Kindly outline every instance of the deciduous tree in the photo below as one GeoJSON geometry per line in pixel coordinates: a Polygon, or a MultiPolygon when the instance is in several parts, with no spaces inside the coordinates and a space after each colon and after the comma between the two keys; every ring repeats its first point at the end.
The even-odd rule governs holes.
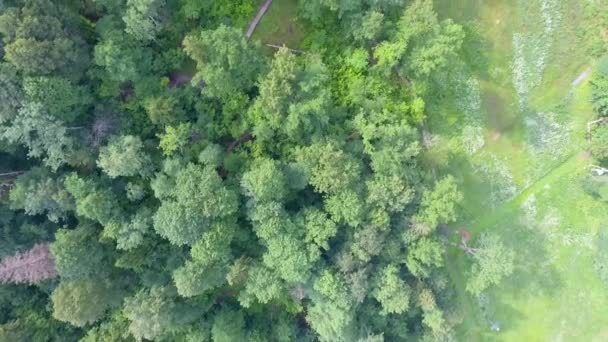
{"type": "Polygon", "coordinates": [[[119,204],[117,196],[113,193],[111,189],[106,187],[97,180],[80,177],[76,174],[72,173],[65,178],[64,184],[67,191],[74,197],[76,204],[76,213],[81,216],[98,222],[102,225],[108,224],[109,222],[123,219],[124,214],[122,209],[119,204]]]}
{"type": "Polygon", "coordinates": [[[154,216],[154,227],[158,233],[176,245],[192,244],[200,238],[205,230],[209,229],[213,223],[229,217],[235,213],[238,207],[238,195],[233,191],[228,189],[222,184],[222,180],[214,169],[210,167],[203,167],[193,164],[189,164],[177,173],[175,187],[171,192],[168,199],[164,201],[154,216]]]}
{"type": "Polygon", "coordinates": [[[286,180],[279,163],[270,159],[259,159],[254,162],[250,170],[244,173],[241,182],[241,186],[245,194],[255,200],[261,202],[276,201],[281,202],[287,194],[287,190],[286,180]]]}
{"type": "Polygon", "coordinates": [[[36,158],[42,158],[45,164],[49,167],[54,170],[69,162],[75,147],[75,142],[62,122],[47,113],[41,104],[33,102],[27,104],[21,108],[16,116],[8,126],[0,127],[0,136],[10,142],[24,145],[29,149],[28,156],[36,158]]]}
{"type": "Polygon", "coordinates": [[[51,298],[53,305],[53,317],[61,321],[68,322],[73,325],[80,327],[99,320],[108,309],[121,303],[124,293],[121,291],[112,287],[107,280],[99,279],[81,279],[83,280],[66,281],[62,281],[56,289],[52,292],[51,298]]]}
{"type": "Polygon", "coordinates": [[[139,46],[123,33],[118,31],[111,31],[99,44],[95,45],[94,58],[95,63],[99,66],[105,68],[107,77],[112,80],[119,82],[136,81],[147,75],[152,64],[152,53],[149,49],[139,46]]]}
{"type": "Polygon", "coordinates": [[[130,135],[121,136],[111,140],[109,144],[101,149],[97,163],[102,170],[112,178],[123,176],[132,176],[139,175],[144,177],[150,175],[152,165],[150,157],[144,150],[144,145],[139,137],[130,135]]]}
{"type": "Polygon", "coordinates": [[[480,238],[478,245],[473,256],[473,263],[466,286],[466,290],[474,295],[478,295],[492,285],[498,284],[502,279],[510,275],[514,269],[515,254],[512,250],[506,247],[497,235],[483,234],[480,238]]]}
{"type": "Polygon", "coordinates": [[[97,274],[104,269],[104,250],[97,240],[97,234],[95,230],[92,226],[81,226],[72,230],[62,229],[58,230],[55,237],[55,241],[51,244],[50,248],[57,272],[62,278],[75,280],[90,277],[97,274]]]}
{"type": "Polygon", "coordinates": [[[66,79],[58,77],[34,77],[34,78],[25,78],[23,86],[26,97],[28,101],[40,103],[47,113],[67,123],[73,122],[86,112],[92,101],[91,96],[85,88],[81,86],[76,86],[66,79]]]}
{"type": "Polygon", "coordinates": [[[4,123],[6,121],[11,119],[16,115],[19,108],[22,104],[24,100],[24,94],[21,85],[22,82],[18,75],[15,67],[8,63],[0,63],[0,123],[4,123]]]}
{"type": "Polygon", "coordinates": [[[57,222],[66,217],[68,211],[73,209],[74,205],[72,200],[63,185],[63,179],[53,175],[49,172],[42,168],[33,168],[26,173],[18,177],[9,195],[11,209],[23,209],[27,215],[35,215],[46,214],[49,220],[53,222],[57,222]]]}
{"type": "Polygon", "coordinates": [[[136,340],[154,340],[162,334],[174,329],[183,324],[189,323],[198,317],[189,308],[177,300],[175,290],[170,287],[163,287],[155,286],[148,289],[143,288],[133,296],[125,299],[124,308],[124,314],[129,320],[129,331],[136,340]]]}
{"type": "Polygon", "coordinates": [[[309,57],[306,63],[298,63],[297,58],[286,48],[282,48],[276,54],[271,66],[270,72],[260,80],[260,94],[248,112],[248,117],[253,127],[253,133],[259,141],[268,141],[275,137],[280,139],[274,139],[274,143],[284,143],[285,138],[295,142],[310,141],[315,139],[328,126],[332,116],[330,96],[328,85],[329,79],[327,69],[318,58],[309,57]]]}
{"type": "Polygon", "coordinates": [[[137,39],[143,41],[147,41],[154,40],[156,36],[162,28],[162,11],[165,4],[165,0],[127,0],[125,16],[124,14],[123,19],[126,25],[126,32],[130,34],[137,39]]]}
{"type": "Polygon", "coordinates": [[[408,285],[400,278],[398,266],[393,265],[389,265],[384,267],[378,280],[373,295],[380,303],[382,307],[381,313],[385,315],[392,313],[400,314],[406,312],[409,308],[409,300],[411,291],[408,285]]]}
{"type": "Polygon", "coordinates": [[[347,331],[353,319],[352,304],[349,299],[347,289],[342,279],[328,271],[324,271],[314,284],[314,290],[321,296],[314,301],[312,306],[308,309],[306,319],[319,336],[322,341],[334,341],[346,338],[350,335],[347,331]]]}
{"type": "Polygon", "coordinates": [[[413,218],[413,227],[418,233],[424,235],[436,229],[437,225],[441,223],[448,223],[456,219],[456,206],[462,201],[463,197],[458,189],[454,179],[451,175],[435,183],[435,188],[431,191],[426,191],[423,196],[419,212],[413,218]]]}
{"type": "Polygon", "coordinates": [[[209,96],[218,97],[222,99],[229,99],[236,93],[246,92],[252,88],[263,66],[263,61],[259,52],[259,47],[254,43],[248,43],[240,30],[222,25],[215,30],[207,30],[200,33],[187,36],[184,41],[185,50],[190,57],[197,62],[197,73],[192,81],[195,85],[204,81],[203,93],[209,96]]]}

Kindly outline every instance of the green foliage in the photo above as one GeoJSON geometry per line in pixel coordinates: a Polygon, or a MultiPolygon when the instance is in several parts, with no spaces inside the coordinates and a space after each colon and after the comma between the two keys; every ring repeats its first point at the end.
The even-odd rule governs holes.
{"type": "Polygon", "coordinates": [[[228,309],[223,309],[216,314],[211,332],[213,341],[222,342],[241,341],[245,340],[245,321],[242,312],[228,309]]]}
{"type": "Polygon", "coordinates": [[[95,46],[94,56],[94,60],[97,65],[104,68],[107,76],[110,80],[119,82],[134,81],[138,80],[147,73],[152,62],[151,51],[137,45],[120,31],[111,31],[100,43],[95,46]]]}
{"type": "Polygon", "coordinates": [[[151,231],[153,211],[146,207],[142,207],[136,212],[130,220],[126,222],[118,221],[111,221],[104,227],[103,236],[116,240],[116,248],[123,250],[131,250],[140,246],[144,241],[144,237],[151,231]]]}
{"type": "Polygon", "coordinates": [[[110,189],[104,187],[93,179],[84,179],[73,173],[66,177],[64,183],[66,190],[74,197],[76,204],[76,213],[81,216],[98,222],[103,225],[105,225],[114,220],[120,220],[123,214],[115,195],[110,189]]]}
{"type": "Polygon", "coordinates": [[[600,233],[597,243],[596,251],[594,257],[593,263],[593,267],[596,273],[603,283],[608,286],[608,235],[605,233],[600,233]]]}
{"type": "Polygon", "coordinates": [[[244,290],[239,295],[238,299],[240,304],[244,307],[250,307],[254,302],[254,300],[262,304],[266,304],[275,299],[279,298],[283,291],[281,279],[271,270],[261,265],[257,265],[248,270],[248,275],[244,290]]]}
{"type": "Polygon", "coordinates": [[[359,178],[361,171],[361,166],[352,156],[346,153],[333,143],[326,144],[315,144],[303,149],[299,150],[297,155],[298,161],[305,165],[308,169],[310,173],[310,183],[318,193],[336,194],[352,188],[355,183],[359,178]]]}
{"type": "Polygon", "coordinates": [[[230,249],[229,245],[232,239],[235,228],[231,225],[222,222],[214,225],[209,231],[203,233],[202,238],[192,246],[191,251],[192,261],[188,261],[185,265],[175,270],[173,276],[175,284],[179,294],[184,297],[196,296],[221,285],[226,282],[226,275],[228,272],[228,263],[230,259],[230,249]]]}
{"type": "MultiPolygon", "coordinates": [[[[171,93],[168,93],[147,99],[144,106],[151,122],[162,126],[167,125],[173,125],[185,119],[184,109],[180,107],[180,102],[178,97],[171,93]]],[[[190,128],[187,123],[183,123],[172,130],[180,130],[172,134],[183,133],[190,128]]],[[[167,127],[167,134],[169,134],[169,127],[167,127]]]]}
{"type": "Polygon", "coordinates": [[[160,138],[159,146],[163,152],[164,156],[170,157],[176,153],[182,152],[184,147],[189,143],[192,132],[192,126],[188,123],[182,123],[175,127],[169,126],[165,127],[165,133],[159,136],[160,138]]]}
{"type": "Polygon", "coordinates": [[[449,333],[449,329],[445,319],[444,314],[438,306],[433,293],[430,289],[424,288],[418,292],[418,303],[423,312],[423,319],[422,323],[429,328],[432,336],[430,336],[432,340],[447,338],[449,333]]]}
{"type": "Polygon", "coordinates": [[[603,57],[599,63],[597,72],[591,81],[591,88],[592,92],[591,97],[591,101],[596,112],[601,116],[607,116],[608,114],[608,57],[603,57]]]}
{"type": "Polygon", "coordinates": [[[161,14],[162,9],[165,5],[165,0],[127,0],[127,6],[123,20],[126,26],[125,30],[135,38],[142,41],[147,41],[154,40],[156,36],[162,28],[161,18],[161,14]]]}
{"type": "Polygon", "coordinates": [[[109,144],[101,149],[97,163],[102,170],[112,178],[123,176],[132,176],[139,175],[144,177],[150,175],[151,171],[151,161],[150,157],[144,150],[144,146],[140,138],[135,136],[128,135],[126,136],[121,136],[111,140],[109,144]]]}
{"type": "Polygon", "coordinates": [[[411,201],[413,196],[413,191],[403,179],[397,176],[385,177],[387,176],[377,176],[366,182],[368,192],[368,196],[367,200],[368,204],[373,205],[389,212],[402,212],[411,201]]]}
{"type": "Polygon", "coordinates": [[[299,282],[305,282],[309,276],[310,268],[311,270],[314,256],[309,256],[302,241],[297,239],[293,236],[287,235],[281,235],[267,240],[267,253],[264,254],[263,259],[264,264],[275,270],[283,280],[294,283],[299,282]]]}
{"type": "Polygon", "coordinates": [[[152,340],[158,337],[163,333],[173,329],[181,323],[181,315],[183,314],[180,310],[182,305],[175,300],[174,290],[168,287],[153,287],[149,289],[142,289],[133,296],[125,299],[124,308],[124,313],[130,322],[129,325],[129,331],[133,336],[137,340],[147,339],[152,340]]]}
{"type": "Polygon", "coordinates": [[[343,221],[354,228],[362,222],[365,207],[357,193],[351,190],[346,190],[332,196],[329,196],[325,202],[326,209],[331,215],[333,220],[337,222],[343,221]]]}
{"type": "Polygon", "coordinates": [[[400,314],[406,312],[409,308],[409,300],[411,291],[408,285],[400,278],[398,266],[392,265],[388,265],[382,270],[380,278],[377,283],[373,294],[377,301],[381,304],[382,308],[381,314],[385,315],[391,313],[400,314]]]}
{"type": "Polygon", "coordinates": [[[385,23],[385,15],[381,12],[371,10],[365,13],[360,26],[355,28],[352,33],[354,39],[358,41],[371,41],[375,39],[381,32],[385,23]]]}
{"type": "Polygon", "coordinates": [[[24,100],[25,96],[21,87],[22,82],[17,73],[15,67],[7,63],[0,63],[0,122],[13,118],[19,107],[24,100]]]}
{"type": "Polygon", "coordinates": [[[329,219],[323,211],[315,208],[306,208],[302,213],[300,224],[306,229],[305,240],[308,243],[314,243],[319,247],[328,250],[330,249],[328,241],[338,232],[338,228],[335,222],[329,219]]]}
{"type": "Polygon", "coordinates": [[[593,130],[592,133],[590,149],[592,154],[595,158],[600,160],[604,160],[608,158],[608,125],[600,125],[593,130]]]}
{"type": "Polygon", "coordinates": [[[100,342],[104,341],[127,342],[133,341],[128,331],[128,322],[124,316],[114,313],[111,320],[103,322],[98,326],[91,328],[83,338],[78,342],[100,342]]]}
{"type": "Polygon", "coordinates": [[[180,296],[189,297],[200,295],[223,284],[226,280],[227,266],[221,263],[211,264],[207,264],[197,261],[188,261],[185,265],[175,270],[173,276],[176,287],[180,296]]]}
{"type": "Polygon", "coordinates": [[[423,238],[414,242],[410,246],[405,263],[409,271],[414,275],[418,277],[429,277],[432,270],[443,265],[444,246],[440,242],[433,239],[423,238]]]}
{"type": "Polygon", "coordinates": [[[267,159],[257,160],[249,171],[245,172],[241,181],[241,185],[246,195],[259,202],[265,202],[274,201],[281,202],[287,194],[287,187],[285,177],[279,165],[276,161],[267,159]]]}
{"type": "Polygon", "coordinates": [[[103,270],[105,253],[103,248],[97,240],[97,233],[92,226],[80,226],[73,230],[59,229],[56,234],[55,239],[50,248],[58,274],[63,278],[74,280],[86,278],[98,274],[103,270]]]}
{"type": "Polygon", "coordinates": [[[143,185],[141,184],[129,182],[125,187],[126,193],[127,198],[131,201],[135,202],[140,200],[144,198],[147,194],[147,192],[143,185]]]}
{"type": "Polygon", "coordinates": [[[215,30],[207,30],[197,34],[187,36],[183,42],[186,53],[197,63],[197,72],[193,79],[195,83],[204,82],[203,94],[227,100],[239,93],[246,92],[253,87],[255,81],[263,66],[263,61],[259,52],[259,46],[247,42],[240,30],[222,25],[215,30]]]}
{"type": "Polygon", "coordinates": [[[87,56],[80,38],[75,32],[64,27],[69,19],[63,12],[65,4],[46,1],[29,1],[24,3],[24,8],[11,8],[0,16],[0,30],[3,34],[4,42],[5,60],[14,65],[16,69],[27,75],[47,75],[57,72],[72,76],[76,76],[82,72],[81,67],[87,64],[87,56]],[[72,73],[77,70],[76,75],[72,73]]]}
{"type": "Polygon", "coordinates": [[[12,209],[23,209],[27,215],[35,215],[46,214],[49,220],[53,222],[57,222],[66,217],[67,211],[74,207],[68,192],[64,188],[62,179],[55,177],[47,171],[41,168],[34,168],[29,171],[18,178],[10,192],[10,204],[12,209]]]}
{"type": "Polygon", "coordinates": [[[175,188],[168,194],[169,198],[163,202],[154,217],[154,227],[158,233],[176,245],[192,244],[202,236],[203,232],[211,227],[213,223],[229,217],[235,213],[238,207],[238,195],[224,186],[221,179],[213,168],[200,166],[193,164],[189,164],[176,174],[175,188]]]}
{"type": "Polygon", "coordinates": [[[90,105],[92,100],[86,89],[81,86],[75,86],[67,79],[56,77],[38,77],[34,78],[25,78],[23,86],[27,101],[40,103],[45,110],[51,115],[67,123],[72,122],[79,118],[87,109],[90,105]]]}
{"type": "Polygon", "coordinates": [[[215,144],[211,144],[206,147],[198,156],[198,161],[203,165],[213,167],[218,167],[222,164],[224,156],[224,152],[221,146],[215,144]]]}
{"type": "Polygon", "coordinates": [[[422,234],[427,234],[435,229],[439,223],[448,223],[456,219],[456,205],[460,203],[463,198],[462,194],[458,191],[454,178],[450,175],[435,183],[435,188],[431,191],[425,192],[421,203],[421,208],[413,219],[414,223],[414,229],[422,234]]]}
{"type": "Polygon", "coordinates": [[[378,45],[374,51],[374,56],[378,61],[378,67],[386,71],[391,69],[396,68],[407,75],[411,75],[422,79],[429,76],[432,72],[445,66],[449,60],[461,46],[464,39],[464,33],[462,27],[448,19],[442,22],[438,21],[437,15],[433,9],[433,2],[429,0],[416,0],[410,4],[397,24],[398,31],[391,39],[378,45]]]}
{"type": "Polygon", "coordinates": [[[473,256],[473,263],[467,283],[466,290],[474,295],[478,295],[492,285],[498,284],[503,278],[508,276],[513,272],[515,259],[514,251],[504,246],[499,237],[495,235],[485,234],[480,237],[479,243],[473,256]]]}
{"type": "Polygon", "coordinates": [[[0,127],[0,136],[4,139],[11,143],[22,144],[28,148],[28,157],[42,158],[46,166],[54,170],[67,163],[71,160],[75,146],[75,142],[62,122],[48,114],[41,104],[33,102],[27,104],[20,109],[17,115],[12,121],[10,126],[0,127]]]}
{"type": "Polygon", "coordinates": [[[83,56],[76,53],[79,51],[72,41],[64,38],[51,41],[50,40],[40,41],[34,39],[20,38],[5,47],[5,58],[19,70],[27,74],[32,75],[38,74],[47,75],[59,69],[64,68],[71,62],[76,62],[83,56]]]}
{"type": "Polygon", "coordinates": [[[286,48],[282,48],[276,54],[271,66],[271,70],[260,82],[260,94],[248,112],[249,120],[253,126],[253,132],[257,139],[264,141],[269,140],[276,136],[285,137],[290,140],[299,142],[312,140],[319,135],[328,124],[331,117],[331,108],[330,95],[327,88],[328,75],[325,67],[319,59],[310,58],[305,65],[300,65],[294,55],[286,48]]]}
{"type": "MultiPolygon", "coordinates": [[[[420,132],[427,103],[434,114],[445,95],[433,88],[456,55],[463,41],[462,28],[449,20],[439,21],[430,0],[301,0],[297,19],[275,15],[295,11],[296,0],[274,2],[262,25],[277,23],[286,36],[276,41],[263,30],[256,31],[262,43],[289,44],[274,53],[242,33],[261,2],[256,0],[92,0],[79,3],[44,0],[7,0],[0,11],[0,25],[4,62],[0,64],[0,160],[5,169],[0,190],[8,192],[9,207],[0,206],[0,256],[12,255],[42,241],[50,244],[58,280],[33,287],[0,287],[0,340],[47,341],[281,341],[356,341],[449,340],[451,299],[443,277],[444,247],[435,228],[455,220],[462,197],[450,175],[435,182],[421,156],[420,132]]],[[[476,293],[507,274],[512,257],[500,243],[484,241],[476,251],[469,292],[476,293]],[[493,259],[505,265],[494,268],[493,259]]],[[[594,137],[599,149],[604,137],[594,137]]]]}
{"type": "Polygon", "coordinates": [[[121,303],[123,295],[119,290],[115,289],[106,281],[99,279],[83,279],[85,280],[62,281],[56,289],[52,292],[51,298],[53,305],[53,317],[61,321],[68,322],[73,325],[80,327],[99,320],[108,309],[121,303]]]}
{"type": "Polygon", "coordinates": [[[351,310],[352,306],[348,298],[347,290],[342,280],[327,270],[314,282],[314,288],[321,296],[308,310],[306,318],[309,323],[319,336],[322,341],[333,341],[347,339],[348,334],[346,332],[353,319],[351,310]]]}

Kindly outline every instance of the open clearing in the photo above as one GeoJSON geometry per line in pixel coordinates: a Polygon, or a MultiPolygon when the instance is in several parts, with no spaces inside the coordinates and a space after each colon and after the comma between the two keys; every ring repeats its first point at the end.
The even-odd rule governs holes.
{"type": "Polygon", "coordinates": [[[458,87],[468,89],[464,93],[452,92],[452,103],[431,104],[430,130],[449,146],[449,152],[428,151],[429,159],[438,169],[457,175],[466,194],[461,222],[455,226],[469,228],[474,238],[484,231],[497,232],[517,256],[514,275],[476,299],[465,292],[465,276],[469,262],[460,250],[448,251],[447,265],[456,289],[462,322],[458,335],[462,341],[603,341],[608,320],[604,310],[608,302],[607,290],[592,270],[597,234],[608,221],[605,205],[585,194],[580,184],[591,161],[585,153],[585,122],[594,116],[589,101],[589,77],[593,62],[585,54],[585,43],[577,35],[582,4],[576,1],[504,1],[447,0],[436,3],[439,12],[481,32],[481,37],[469,37],[469,44],[477,44],[480,50],[476,56],[465,56],[458,87]],[[501,332],[491,332],[490,322],[498,322],[501,332]]]}

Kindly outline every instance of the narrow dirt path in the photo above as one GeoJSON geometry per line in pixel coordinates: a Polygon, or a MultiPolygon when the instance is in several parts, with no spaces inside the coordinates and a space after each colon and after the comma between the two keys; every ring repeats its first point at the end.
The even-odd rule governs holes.
{"type": "Polygon", "coordinates": [[[585,80],[591,73],[592,72],[588,69],[587,69],[578,76],[571,84],[572,86],[576,86],[585,80]]]}
{"type": "Polygon", "coordinates": [[[247,39],[250,39],[254,32],[257,26],[269,8],[272,3],[273,0],[266,0],[259,10],[255,17],[251,22],[248,27],[246,34],[247,39]]]}

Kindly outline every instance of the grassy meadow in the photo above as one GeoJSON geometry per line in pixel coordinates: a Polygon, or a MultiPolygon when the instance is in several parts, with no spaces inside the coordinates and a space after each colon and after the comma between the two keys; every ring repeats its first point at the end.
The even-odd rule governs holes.
{"type": "Polygon", "coordinates": [[[461,78],[475,80],[472,90],[480,100],[461,103],[464,96],[453,94],[451,101],[431,106],[429,130],[450,147],[438,146],[442,156],[436,167],[458,176],[465,196],[461,219],[456,225],[470,230],[474,238],[486,230],[497,233],[508,246],[516,252],[516,266],[513,275],[475,299],[465,291],[465,276],[470,263],[460,250],[450,250],[447,255],[447,266],[455,286],[460,310],[453,315],[460,321],[458,337],[464,341],[603,341],[608,339],[608,317],[604,313],[608,300],[608,291],[593,270],[593,257],[596,253],[598,232],[605,228],[608,217],[605,205],[583,192],[581,183],[593,161],[585,151],[585,123],[594,117],[589,101],[588,79],[573,87],[572,82],[584,71],[593,68],[594,61],[588,56],[586,42],[579,30],[584,24],[582,3],[577,1],[496,1],[452,0],[435,3],[440,14],[477,29],[479,37],[471,37],[482,49],[473,59],[465,55],[461,78]],[[481,129],[465,129],[468,120],[481,129]],[[490,330],[491,323],[498,323],[500,332],[490,330]],[[471,131],[480,136],[472,140],[471,131]]]}

